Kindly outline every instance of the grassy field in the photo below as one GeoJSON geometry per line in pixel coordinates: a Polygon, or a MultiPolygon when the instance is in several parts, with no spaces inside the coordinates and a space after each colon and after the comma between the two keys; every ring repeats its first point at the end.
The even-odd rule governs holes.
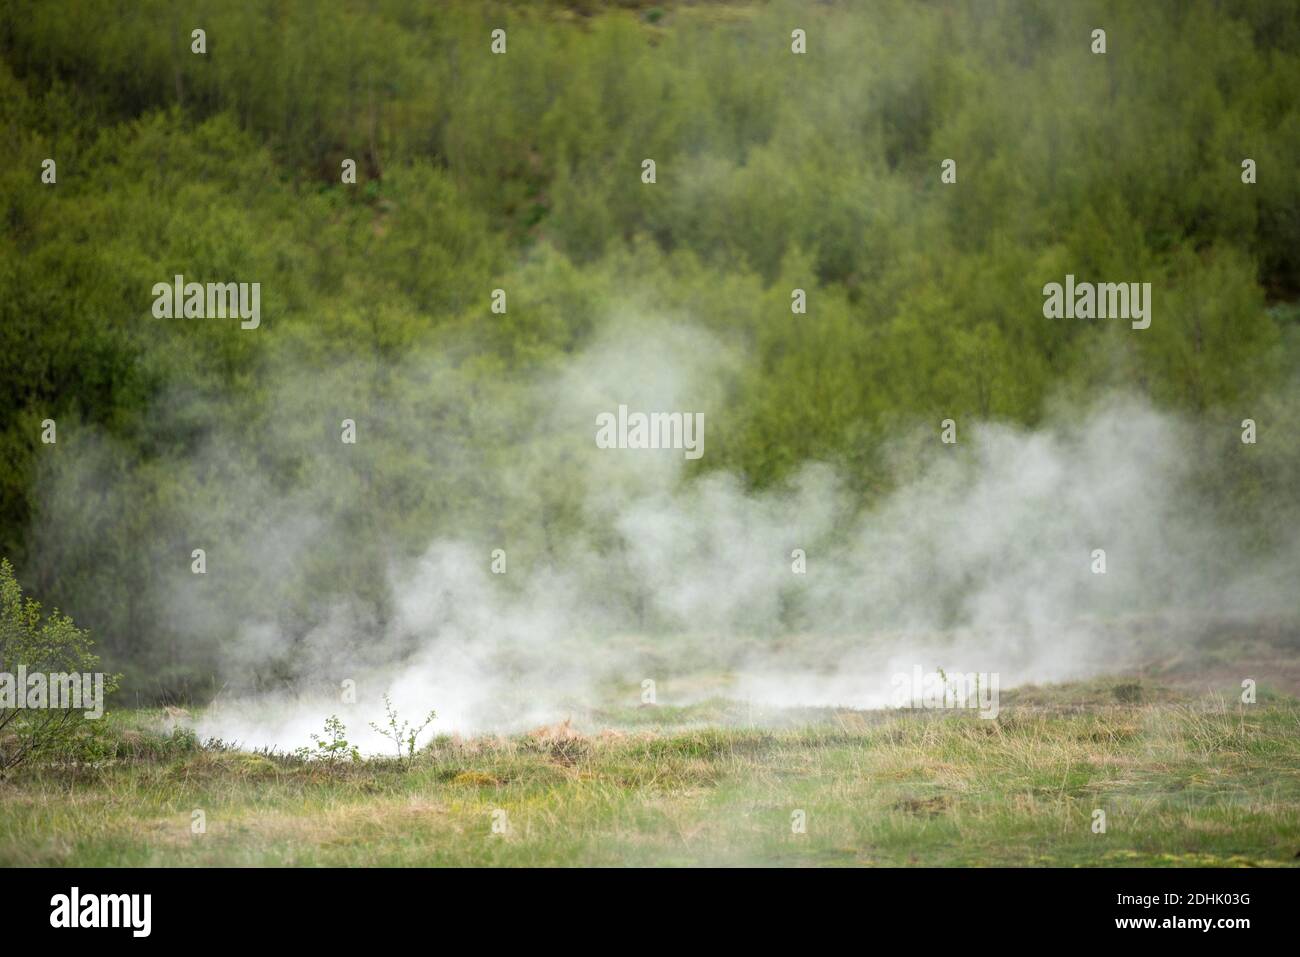
{"type": "Polygon", "coordinates": [[[167,732],[168,716],[156,711],[120,712],[100,727],[101,761],[25,768],[0,785],[0,865],[910,865],[1293,866],[1300,851],[1300,701],[1264,685],[1256,705],[1243,705],[1230,687],[1213,688],[1187,674],[1168,683],[1127,676],[1004,692],[998,719],[936,712],[819,710],[765,714],[762,727],[748,727],[745,707],[718,700],[683,709],[644,708],[603,715],[605,730],[586,735],[565,723],[511,738],[437,739],[408,765],[394,759],[336,765],[201,745],[184,729],[167,732]],[[1106,833],[1092,830],[1095,809],[1106,811],[1106,833]],[[806,833],[792,832],[795,811],[804,811],[806,833]],[[193,833],[194,811],[203,811],[205,833],[193,833]]]}

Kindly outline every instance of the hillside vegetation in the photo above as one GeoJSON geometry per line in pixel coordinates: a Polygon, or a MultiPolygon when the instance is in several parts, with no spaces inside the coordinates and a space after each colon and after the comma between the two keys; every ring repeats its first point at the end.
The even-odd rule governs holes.
{"type": "MultiPolygon", "coordinates": [[[[393,610],[385,575],[393,560],[417,555],[435,535],[468,525],[510,530],[514,548],[540,555],[586,523],[575,465],[528,463],[547,435],[529,391],[610,325],[651,316],[691,324],[732,357],[711,410],[709,453],[687,472],[726,470],[751,489],[780,485],[808,460],[843,468],[865,507],[889,487],[888,443],[909,428],[949,417],[1036,425],[1055,401],[1083,406],[1118,388],[1203,424],[1207,451],[1235,441],[1242,418],[1294,425],[1300,259],[1300,8],[1280,1],[1063,3],[1053,0],[693,5],[352,2],[321,12],[312,2],[0,2],[0,463],[0,548],[32,591],[92,629],[107,661],[145,698],[199,695],[233,626],[179,616],[167,598],[196,541],[228,555],[222,594],[271,610],[288,633],[305,633],[345,593],[381,624],[393,610]],[[1154,283],[1154,322],[1140,333],[1122,322],[1044,321],[1041,287],[1067,275],[1154,283]],[[262,326],[153,318],[150,289],[174,276],[262,283],[262,326]],[[248,546],[243,520],[268,506],[312,517],[289,535],[298,560],[283,568],[248,546]],[[366,439],[345,466],[328,451],[345,416],[364,423],[366,439]],[[808,315],[790,314],[793,288],[807,291],[808,315]],[[44,419],[58,421],[58,446],[40,443],[44,419]],[[807,31],[808,54],[791,54],[791,29],[807,31]],[[1107,54],[1089,51],[1093,28],[1107,29],[1107,54]],[[957,160],[958,184],[940,183],[943,159],[957,160]],[[494,288],[510,295],[505,316],[489,311],[494,288]],[[507,30],[508,53],[490,53],[494,28],[507,30]],[[40,182],[44,159],[57,160],[57,185],[40,182]],[[191,53],[191,30],[206,30],[206,53],[191,53]],[[1242,159],[1256,161],[1258,183],[1242,183],[1242,159]],[[340,182],[345,158],[358,164],[356,185],[340,182]],[[640,182],[644,158],[658,164],[654,185],[640,182]]],[[[1271,442],[1205,480],[1227,515],[1274,540],[1300,500],[1295,443],[1271,442]]]]}

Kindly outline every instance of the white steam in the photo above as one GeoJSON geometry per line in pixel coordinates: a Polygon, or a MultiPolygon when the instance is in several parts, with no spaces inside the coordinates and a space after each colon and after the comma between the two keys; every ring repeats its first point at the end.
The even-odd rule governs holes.
{"type": "MultiPolygon", "coordinates": [[[[1192,639],[1207,622],[1294,613],[1287,575],[1298,566],[1296,553],[1248,558],[1236,534],[1201,506],[1191,484],[1196,463],[1190,426],[1132,398],[1113,398],[1075,416],[1059,414],[1036,432],[961,420],[956,447],[940,444],[938,423],[901,427],[892,453],[906,479],[867,512],[857,510],[854,477],[812,462],[781,489],[753,491],[725,471],[690,476],[680,451],[599,450],[594,443],[595,415],[623,404],[646,411],[703,411],[717,442],[733,356],[694,329],[666,326],[632,339],[615,333],[579,356],[558,376],[530,385],[536,428],[507,466],[480,477],[483,485],[515,498],[555,468],[571,478],[583,529],[548,541],[547,549],[513,549],[508,529],[466,528],[432,538],[422,558],[392,563],[393,618],[361,622],[346,602],[294,647],[300,675],[320,689],[221,699],[204,717],[198,731],[251,746],[293,748],[338,712],[367,752],[386,747],[364,724],[382,718],[381,694],[388,692],[404,718],[438,709],[433,732],[508,732],[569,717],[599,725],[595,707],[635,707],[643,679],[654,680],[659,704],[682,704],[715,694],[770,706],[882,706],[888,702],[891,676],[913,669],[999,673],[1002,686],[1082,676],[1140,661],[1155,648],[1192,639]],[[345,679],[356,682],[357,704],[341,705],[333,692],[345,679]],[[507,572],[496,576],[490,568],[493,548],[506,551],[507,572]],[[1105,549],[1106,574],[1093,572],[1093,549],[1105,549]],[[792,571],[793,549],[806,552],[806,574],[792,571]]],[[[247,671],[287,641],[265,620],[246,624],[228,657],[235,670],[247,671]]],[[[289,516],[285,534],[304,527],[305,518],[289,516]]],[[[259,541],[275,541],[280,532],[263,527],[259,541]]]]}

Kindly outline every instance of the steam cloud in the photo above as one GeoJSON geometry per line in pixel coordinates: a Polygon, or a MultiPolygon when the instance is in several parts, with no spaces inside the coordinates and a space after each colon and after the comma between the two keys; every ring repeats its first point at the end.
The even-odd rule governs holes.
{"type": "Polygon", "coordinates": [[[281,419],[323,423],[300,484],[284,489],[259,476],[247,435],[216,434],[184,463],[207,496],[202,515],[172,516],[191,537],[200,525],[229,544],[209,559],[215,571],[237,562],[242,575],[203,581],[183,570],[164,584],[178,635],[216,635],[216,666],[229,686],[199,724],[199,732],[252,746],[296,747],[337,711],[367,752],[385,747],[363,725],[381,717],[380,695],[387,691],[404,717],[438,709],[434,731],[503,732],[574,716],[600,704],[635,705],[642,679],[654,679],[661,705],[718,695],[773,706],[886,706],[893,674],[913,668],[1001,673],[1002,686],[1083,676],[1139,659],[1157,643],[1185,640],[1208,622],[1295,614],[1296,543],[1263,554],[1199,496],[1196,429],[1132,396],[1109,396],[1085,412],[1057,410],[1036,430],[962,420],[956,447],[938,442],[938,423],[900,424],[892,448],[894,488],[863,511],[855,476],[810,462],[781,488],[754,490],[725,470],[691,474],[679,450],[598,450],[594,441],[596,414],[624,404],[645,411],[703,411],[715,442],[726,418],[727,378],[744,363],[737,350],[686,324],[642,323],[617,324],[559,371],[516,386],[526,428],[498,417],[448,365],[412,360],[396,373],[404,385],[360,422],[357,450],[341,446],[331,426],[361,401],[356,373],[284,377],[281,419]],[[388,611],[336,581],[316,590],[302,566],[320,548],[347,549],[347,532],[330,516],[338,487],[357,488],[352,455],[379,430],[427,464],[427,494],[454,487],[480,489],[492,506],[430,532],[420,557],[387,556],[388,611]],[[423,420],[437,396],[462,399],[460,422],[423,420]],[[287,609],[293,594],[320,597],[305,629],[287,609]],[[336,693],[344,678],[356,681],[357,705],[344,709],[336,693]],[[535,489],[559,475],[566,492],[560,505],[535,489]],[[560,532],[547,515],[562,505],[581,517],[560,532]],[[1092,549],[1106,551],[1107,574],[1092,572],[1092,549]],[[495,547],[507,553],[506,574],[490,571],[495,547]],[[807,553],[807,574],[792,572],[793,549],[807,553]]]}

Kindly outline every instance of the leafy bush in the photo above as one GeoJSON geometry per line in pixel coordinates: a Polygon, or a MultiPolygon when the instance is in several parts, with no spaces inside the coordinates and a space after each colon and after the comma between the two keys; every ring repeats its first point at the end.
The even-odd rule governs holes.
{"type": "Polygon", "coordinates": [[[318,761],[328,766],[332,766],[346,762],[359,762],[361,758],[359,749],[346,739],[346,728],[342,720],[334,714],[325,720],[325,736],[310,734],[315,747],[301,746],[294,751],[295,756],[304,761],[318,761]]]}
{"type": "MultiPolygon", "coordinates": [[[[25,598],[9,561],[4,559],[0,561],[0,682],[0,771],[1,775],[31,757],[61,748],[72,740],[92,703],[83,700],[84,708],[23,707],[26,688],[18,687],[19,667],[28,675],[66,675],[95,673],[100,660],[91,650],[92,644],[87,631],[77,628],[69,617],[54,610],[47,616],[42,616],[41,605],[33,599],[25,598]]],[[[116,688],[118,675],[104,675],[102,688],[105,695],[116,688]]],[[[54,704],[47,696],[42,703],[54,704]]]]}
{"type": "Polygon", "coordinates": [[[436,717],[436,711],[430,710],[418,726],[412,726],[408,720],[400,720],[388,694],[384,694],[383,698],[385,705],[387,723],[384,727],[374,722],[369,723],[372,729],[394,742],[399,760],[404,760],[408,767],[413,763],[416,751],[416,745],[418,737],[436,717]]]}

